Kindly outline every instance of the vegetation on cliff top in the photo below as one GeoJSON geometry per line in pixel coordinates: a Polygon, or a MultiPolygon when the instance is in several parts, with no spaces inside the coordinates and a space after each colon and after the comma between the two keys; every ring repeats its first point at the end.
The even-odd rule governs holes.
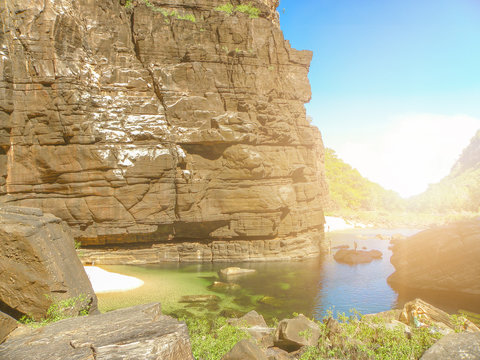
{"type": "Polygon", "coordinates": [[[215,7],[214,10],[226,13],[226,14],[231,15],[235,12],[238,12],[243,13],[248,15],[250,19],[258,18],[260,14],[260,9],[259,9],[255,7],[250,3],[246,4],[242,4],[235,6],[230,3],[228,3],[223,5],[215,7]]]}

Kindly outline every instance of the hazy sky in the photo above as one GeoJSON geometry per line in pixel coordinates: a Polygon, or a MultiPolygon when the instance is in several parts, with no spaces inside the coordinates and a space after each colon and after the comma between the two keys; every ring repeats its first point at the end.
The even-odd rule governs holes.
{"type": "Polygon", "coordinates": [[[281,26],[285,36],[295,48],[312,50],[314,55],[309,74],[312,90],[312,101],[306,105],[308,113],[322,132],[326,146],[331,147],[345,160],[371,180],[407,196],[422,192],[429,183],[436,182],[446,175],[462,150],[480,127],[480,0],[281,0],[278,10],[281,17],[281,26]]]}

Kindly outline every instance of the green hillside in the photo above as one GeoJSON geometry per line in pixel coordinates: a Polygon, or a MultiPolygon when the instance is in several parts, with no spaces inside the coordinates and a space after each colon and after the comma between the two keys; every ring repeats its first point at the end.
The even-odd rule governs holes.
{"type": "Polygon", "coordinates": [[[386,190],[379,185],[365,178],[355,169],[338,157],[334,150],[326,148],[325,153],[326,178],[329,188],[329,195],[326,206],[327,211],[347,210],[365,210],[369,211],[376,210],[400,210],[403,206],[404,202],[396,192],[386,190]]]}
{"type": "Polygon", "coordinates": [[[463,211],[476,212],[480,212],[480,131],[478,131],[452,168],[450,174],[438,183],[430,185],[428,189],[423,193],[410,199],[408,208],[414,211],[425,211],[446,213],[463,211]]]}

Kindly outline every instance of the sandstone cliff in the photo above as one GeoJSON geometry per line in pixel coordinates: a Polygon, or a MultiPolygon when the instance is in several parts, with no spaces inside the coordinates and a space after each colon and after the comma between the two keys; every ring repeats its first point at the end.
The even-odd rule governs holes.
{"type": "Polygon", "coordinates": [[[287,258],[312,256],[318,253],[323,233],[323,196],[326,191],[323,166],[323,147],[319,131],[306,120],[304,105],[311,97],[307,76],[312,52],[293,50],[278,27],[277,0],[255,0],[251,4],[260,10],[258,19],[240,11],[229,13],[217,10],[224,2],[217,0],[136,0],[124,2],[120,0],[0,0],[0,203],[40,208],[65,220],[84,246],[113,246],[140,245],[153,249],[148,261],[287,258]]]}

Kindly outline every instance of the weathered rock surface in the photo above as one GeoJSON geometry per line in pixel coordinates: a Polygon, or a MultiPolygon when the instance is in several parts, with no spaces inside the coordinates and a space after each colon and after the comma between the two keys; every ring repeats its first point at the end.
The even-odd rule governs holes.
{"type": "Polygon", "coordinates": [[[280,348],[289,352],[297,350],[303,346],[312,346],[316,344],[320,336],[320,330],[318,325],[301,314],[292,319],[285,319],[279,322],[275,334],[275,346],[280,348]]]}
{"type": "Polygon", "coordinates": [[[250,274],[256,273],[256,269],[251,269],[235,267],[230,267],[222,269],[219,272],[219,276],[223,278],[231,278],[238,277],[250,274]]]}
{"type": "Polygon", "coordinates": [[[18,322],[13,318],[6,314],[2,312],[0,312],[0,344],[4,341],[7,336],[19,326],[18,322]]]}
{"type": "Polygon", "coordinates": [[[97,299],[82,265],[75,252],[74,241],[68,226],[58,218],[50,214],[44,214],[42,210],[16,207],[0,207],[0,311],[18,319],[23,315],[28,315],[38,319],[44,317],[52,302],[65,300],[73,298],[78,298],[69,308],[65,309],[66,315],[76,315],[81,310],[88,309],[94,312],[97,308],[97,299]]]}
{"type": "Polygon", "coordinates": [[[480,261],[480,218],[469,221],[464,221],[423,231],[403,241],[395,242],[391,259],[396,271],[388,278],[388,282],[394,287],[418,288],[428,290],[437,290],[461,292],[473,294],[480,294],[480,261]]]}
{"type": "Polygon", "coordinates": [[[455,331],[480,332],[480,329],[470,321],[464,317],[460,319],[463,323],[463,328],[456,329],[456,325],[453,323],[449,314],[420,299],[415,299],[405,304],[398,318],[398,320],[407,325],[418,327],[434,327],[444,334],[450,333],[455,331]]]}
{"type": "Polygon", "coordinates": [[[340,249],[335,253],[334,258],[337,262],[349,264],[368,263],[374,260],[382,258],[382,253],[378,250],[362,251],[364,250],[354,250],[340,249]]]}
{"type": "Polygon", "coordinates": [[[145,246],[140,252],[119,253],[120,258],[140,256],[140,262],[218,260],[256,260],[316,257],[323,234],[324,220],[322,202],[326,190],[323,165],[323,148],[320,132],[306,120],[304,104],[311,96],[307,75],[312,52],[292,50],[278,26],[277,0],[252,0],[252,5],[260,8],[260,17],[253,19],[240,11],[229,15],[213,8],[226,3],[220,0],[179,0],[155,1],[134,0],[131,8],[125,8],[123,0],[47,0],[42,2],[0,0],[0,202],[43,209],[66,221],[84,246],[145,246]]]}
{"type": "Polygon", "coordinates": [[[448,360],[455,359],[476,360],[480,359],[480,333],[457,333],[444,336],[425,352],[421,358],[421,360],[448,360]]]}
{"type": "Polygon", "coordinates": [[[262,315],[258,314],[254,309],[240,318],[236,319],[228,319],[227,321],[228,323],[241,329],[248,333],[256,343],[258,345],[263,348],[268,348],[274,346],[274,338],[273,334],[276,329],[268,327],[262,315]]]}
{"type": "Polygon", "coordinates": [[[263,350],[257,345],[253,343],[248,340],[242,340],[236,344],[221,360],[268,360],[268,359],[263,350]]]}
{"type": "Polygon", "coordinates": [[[148,304],[115,311],[99,315],[67,319],[42,328],[36,329],[30,334],[9,339],[4,344],[0,345],[0,359],[19,360],[33,360],[54,358],[60,360],[90,360],[123,359],[136,360],[140,359],[151,360],[164,360],[193,359],[186,325],[170,317],[161,314],[160,304],[148,304]]]}

